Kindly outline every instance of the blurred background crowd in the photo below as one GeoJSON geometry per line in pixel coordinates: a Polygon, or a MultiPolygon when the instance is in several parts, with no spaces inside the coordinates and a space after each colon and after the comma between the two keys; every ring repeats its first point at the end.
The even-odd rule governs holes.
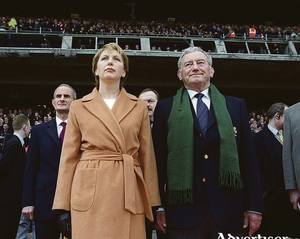
{"type": "Polygon", "coordinates": [[[242,36],[246,33],[246,36],[262,39],[264,39],[266,35],[270,38],[276,38],[300,40],[300,25],[296,26],[284,26],[272,25],[272,22],[259,25],[247,24],[237,24],[215,23],[183,22],[165,21],[136,21],[133,25],[132,21],[126,20],[121,21],[97,19],[56,19],[52,17],[46,17],[46,16],[39,18],[19,16],[2,16],[1,21],[0,30],[15,30],[17,27],[18,31],[39,31],[41,27],[43,31],[58,33],[83,34],[93,34],[112,35],[116,34],[144,36],[196,36],[206,38],[229,38],[233,37],[232,33],[235,32],[234,36],[242,36]],[[254,35],[252,34],[251,29],[255,29],[254,35]]]}

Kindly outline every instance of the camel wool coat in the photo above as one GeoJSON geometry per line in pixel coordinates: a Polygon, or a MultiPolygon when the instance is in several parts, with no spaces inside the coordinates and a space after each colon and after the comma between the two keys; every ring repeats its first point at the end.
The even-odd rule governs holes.
{"type": "Polygon", "coordinates": [[[54,211],[60,209],[71,211],[72,229],[72,239],[79,239],[85,238],[94,239],[145,239],[145,215],[152,222],[153,218],[151,207],[161,205],[158,188],[157,171],[151,135],[150,123],[147,108],[144,102],[122,89],[114,104],[113,108],[110,110],[100,95],[96,87],[92,92],[81,99],[75,101],[71,104],[61,156],[56,192],[53,207],[54,211]]]}

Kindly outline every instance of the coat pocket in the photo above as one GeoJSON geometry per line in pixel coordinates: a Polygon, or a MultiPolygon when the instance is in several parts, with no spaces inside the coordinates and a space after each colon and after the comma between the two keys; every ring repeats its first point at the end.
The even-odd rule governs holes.
{"type": "Polygon", "coordinates": [[[87,211],[91,208],[94,202],[95,197],[96,181],[97,171],[94,169],[77,169],[75,173],[72,185],[71,198],[71,208],[77,211],[83,211],[81,212],[87,211]]]}

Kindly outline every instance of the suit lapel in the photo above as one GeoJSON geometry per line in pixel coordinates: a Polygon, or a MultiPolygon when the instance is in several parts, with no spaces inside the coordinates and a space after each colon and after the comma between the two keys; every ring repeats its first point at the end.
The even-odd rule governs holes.
{"type": "Polygon", "coordinates": [[[215,114],[214,113],[213,106],[211,103],[210,108],[208,119],[207,130],[216,122],[215,114]]]}
{"type": "Polygon", "coordinates": [[[282,149],[282,144],[276,139],[274,135],[269,129],[267,125],[266,124],[262,130],[261,138],[262,137],[263,137],[265,142],[266,148],[267,146],[268,151],[271,155],[273,157],[271,157],[272,159],[276,158],[275,155],[278,152],[274,149],[282,149]]]}
{"type": "Polygon", "coordinates": [[[196,115],[194,107],[190,98],[189,96],[190,104],[190,105],[194,121],[194,126],[200,134],[201,132],[202,134],[200,127],[198,119],[196,115]]]}
{"type": "Polygon", "coordinates": [[[58,136],[57,127],[55,117],[54,119],[50,121],[48,125],[47,132],[53,140],[57,145],[60,149],[61,147],[61,146],[58,136]]]}

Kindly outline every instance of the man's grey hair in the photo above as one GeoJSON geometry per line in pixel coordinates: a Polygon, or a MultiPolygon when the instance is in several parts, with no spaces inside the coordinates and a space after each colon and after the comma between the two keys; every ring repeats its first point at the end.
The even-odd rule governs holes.
{"type": "Polygon", "coordinates": [[[191,53],[197,51],[198,51],[206,55],[207,59],[209,65],[212,66],[212,58],[209,54],[199,47],[188,47],[190,48],[186,48],[183,52],[181,56],[178,61],[178,70],[181,71],[182,65],[182,59],[186,54],[191,53]]]}
{"type": "Polygon", "coordinates": [[[62,86],[64,86],[70,88],[73,92],[73,99],[76,100],[77,99],[77,95],[76,92],[70,85],[66,84],[60,84],[55,90],[53,94],[53,99],[55,99],[57,89],[62,86]]]}

